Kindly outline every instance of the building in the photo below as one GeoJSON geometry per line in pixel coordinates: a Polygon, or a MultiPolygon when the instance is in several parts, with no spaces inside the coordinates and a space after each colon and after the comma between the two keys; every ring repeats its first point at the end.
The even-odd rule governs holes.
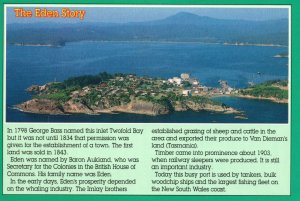
{"type": "Polygon", "coordinates": [[[168,81],[170,83],[174,83],[173,79],[169,78],[168,81]]]}
{"type": "Polygon", "coordinates": [[[229,86],[225,92],[225,94],[231,94],[234,90],[234,89],[230,87],[229,86]]]}
{"type": "Polygon", "coordinates": [[[73,91],[71,94],[72,98],[78,98],[79,96],[79,91],[75,90],[77,91],[73,91]]]}
{"type": "Polygon", "coordinates": [[[182,79],[177,77],[174,77],[167,80],[171,83],[174,83],[178,85],[181,85],[182,83],[182,79]]]}
{"type": "Polygon", "coordinates": [[[209,88],[208,90],[208,87],[204,86],[201,86],[199,87],[200,91],[207,92],[208,92],[209,88]]]}
{"type": "Polygon", "coordinates": [[[189,80],[190,79],[190,75],[187,73],[182,73],[180,77],[184,80],[189,80]]]}
{"type": "Polygon", "coordinates": [[[191,90],[183,90],[182,92],[183,96],[190,96],[191,94],[191,90]]]}
{"type": "Polygon", "coordinates": [[[182,83],[182,79],[177,77],[173,77],[174,82],[178,85],[180,85],[182,83]]]}
{"type": "Polygon", "coordinates": [[[192,85],[197,86],[200,84],[197,80],[193,80],[192,83],[192,85]]]}
{"type": "Polygon", "coordinates": [[[108,86],[107,83],[104,82],[100,84],[100,87],[103,88],[108,86]]]}

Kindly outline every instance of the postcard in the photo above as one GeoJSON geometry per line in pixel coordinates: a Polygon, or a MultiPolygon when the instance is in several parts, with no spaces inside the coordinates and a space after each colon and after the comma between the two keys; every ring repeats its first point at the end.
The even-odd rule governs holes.
{"type": "Polygon", "coordinates": [[[190,196],[201,199],[197,196],[269,196],[267,200],[277,196],[285,196],[284,199],[291,199],[292,127],[293,123],[292,88],[292,40],[292,6],[287,4],[273,5],[247,5],[103,4],[89,4],[4,4],[3,85],[3,194],[14,196],[48,195],[77,196],[88,199],[87,195],[102,196],[133,196],[143,196],[156,199],[160,196],[167,200],[171,196],[190,196]]]}

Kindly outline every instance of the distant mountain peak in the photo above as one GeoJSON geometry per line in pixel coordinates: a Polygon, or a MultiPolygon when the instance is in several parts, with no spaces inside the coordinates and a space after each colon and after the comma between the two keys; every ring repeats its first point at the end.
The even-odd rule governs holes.
{"type": "Polygon", "coordinates": [[[197,16],[199,15],[195,14],[189,12],[181,11],[183,12],[179,12],[173,15],[174,16],[183,17],[187,16],[194,17],[199,17],[197,16]]]}
{"type": "Polygon", "coordinates": [[[161,20],[159,20],[156,22],[167,23],[188,24],[200,22],[200,23],[204,21],[210,20],[214,20],[216,19],[205,16],[200,16],[196,14],[188,12],[180,12],[173,15],[161,20]]]}
{"type": "Polygon", "coordinates": [[[180,12],[176,14],[168,17],[165,19],[176,19],[180,20],[185,19],[190,19],[192,20],[199,19],[203,18],[201,19],[212,19],[206,16],[199,16],[199,15],[188,12],[180,12]]]}

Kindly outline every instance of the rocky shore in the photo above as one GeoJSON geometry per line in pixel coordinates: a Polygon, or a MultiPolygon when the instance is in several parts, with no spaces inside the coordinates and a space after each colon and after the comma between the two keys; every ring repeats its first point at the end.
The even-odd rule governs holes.
{"type": "Polygon", "coordinates": [[[52,100],[42,99],[33,99],[17,105],[15,107],[23,112],[41,114],[59,115],[70,114],[89,114],[114,113],[130,113],[148,115],[154,116],[159,115],[169,114],[170,112],[174,112],[186,111],[190,110],[195,112],[204,111],[217,112],[227,114],[240,114],[240,112],[234,108],[217,105],[207,104],[202,104],[191,102],[181,103],[183,102],[178,102],[174,103],[174,107],[170,107],[155,103],[145,101],[135,100],[125,105],[115,106],[108,108],[94,107],[90,107],[82,103],[74,102],[71,100],[63,104],[57,102],[52,100]]]}

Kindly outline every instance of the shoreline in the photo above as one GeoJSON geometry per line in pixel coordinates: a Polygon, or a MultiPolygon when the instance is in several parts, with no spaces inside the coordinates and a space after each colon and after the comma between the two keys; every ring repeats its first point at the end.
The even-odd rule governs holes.
{"type": "MultiPolygon", "coordinates": [[[[171,112],[164,114],[155,114],[151,113],[148,111],[132,111],[125,108],[115,108],[99,110],[95,110],[94,109],[92,113],[76,112],[72,113],[73,112],[52,113],[40,113],[28,110],[23,109],[17,105],[16,105],[12,108],[21,112],[33,114],[52,115],[54,116],[59,115],[84,115],[99,116],[103,114],[113,115],[124,114],[130,114],[141,115],[152,116],[152,117],[170,114],[180,112],[192,111],[193,112],[199,112],[204,111],[211,112],[219,114],[225,114],[223,115],[230,114],[235,115],[234,119],[235,118],[242,119],[247,119],[247,115],[242,111],[237,110],[231,107],[230,107],[226,110],[222,111],[216,110],[205,109],[197,111],[189,109],[187,110],[179,110],[177,111],[175,110],[171,112]]],[[[257,100],[267,101],[279,104],[288,104],[288,100],[286,100],[280,101],[273,98],[268,98],[249,96],[235,95],[219,94],[214,96],[210,96],[210,98],[227,97],[232,97],[257,100]]]]}
{"type": "Polygon", "coordinates": [[[236,43],[216,42],[211,42],[191,41],[162,41],[156,40],[158,41],[152,40],[154,41],[148,40],[83,40],[79,41],[76,41],[66,42],[65,45],[44,44],[29,44],[13,43],[9,43],[10,45],[15,46],[20,46],[39,47],[63,47],[69,43],[91,42],[97,42],[110,43],[110,42],[114,43],[118,42],[125,43],[157,43],[176,44],[185,44],[183,43],[192,44],[196,44],[213,45],[232,46],[247,46],[266,47],[288,47],[288,45],[273,44],[253,43],[246,43],[248,42],[242,43],[236,43]]]}
{"type": "Polygon", "coordinates": [[[247,99],[260,100],[270,101],[274,103],[285,104],[289,104],[288,99],[277,99],[272,97],[268,98],[266,97],[258,97],[246,95],[239,95],[235,94],[231,95],[223,94],[219,94],[221,95],[214,95],[210,96],[210,98],[227,97],[234,97],[247,99]]]}
{"type": "MultiPolygon", "coordinates": [[[[59,113],[61,114],[55,113],[38,113],[30,111],[27,110],[27,111],[17,107],[18,106],[16,106],[11,109],[17,110],[24,113],[34,114],[41,115],[48,115],[55,116],[60,115],[58,116],[80,115],[99,116],[103,114],[113,115],[124,114],[131,114],[140,115],[153,116],[151,117],[166,115],[174,113],[187,112],[189,111],[197,113],[202,111],[185,110],[181,111],[175,111],[165,114],[160,114],[156,115],[143,113],[139,113],[130,111],[117,111],[119,110],[113,111],[100,111],[93,113],[59,113]]],[[[228,110],[228,111],[207,110],[201,110],[203,111],[220,114],[230,114],[237,115],[237,117],[241,116],[243,115],[241,111],[234,110],[233,112],[228,110]]]]}
{"type": "Polygon", "coordinates": [[[28,44],[14,43],[12,43],[8,44],[14,46],[18,46],[33,47],[64,47],[64,45],[60,45],[48,44],[28,44]]]}
{"type": "Polygon", "coordinates": [[[287,104],[289,103],[288,99],[279,99],[272,97],[258,97],[247,95],[232,95],[230,96],[235,97],[249,99],[263,100],[270,101],[274,103],[283,104],[287,104]]]}
{"type": "MultiPolygon", "coordinates": [[[[242,112],[231,107],[224,108],[216,105],[207,104],[206,106],[200,108],[194,107],[196,108],[190,107],[184,110],[176,110],[176,108],[173,110],[168,109],[165,111],[157,112],[147,109],[134,109],[132,105],[136,103],[131,103],[127,105],[119,106],[115,106],[108,109],[99,109],[95,108],[87,111],[82,110],[78,112],[76,109],[72,110],[65,110],[64,105],[62,110],[57,107],[52,107],[50,110],[49,106],[52,105],[52,106],[56,103],[49,101],[47,105],[43,101],[40,102],[36,99],[32,99],[25,102],[14,106],[13,109],[26,113],[36,114],[57,115],[70,115],[83,114],[90,115],[113,114],[121,114],[119,113],[135,114],[151,116],[159,116],[179,112],[183,112],[187,111],[198,112],[205,111],[226,114],[232,114],[241,115],[242,112]],[[33,107],[27,107],[32,105],[32,101],[34,103],[33,107]],[[35,109],[39,106],[38,110],[35,109]]],[[[146,101],[145,104],[149,104],[146,101]]]]}

